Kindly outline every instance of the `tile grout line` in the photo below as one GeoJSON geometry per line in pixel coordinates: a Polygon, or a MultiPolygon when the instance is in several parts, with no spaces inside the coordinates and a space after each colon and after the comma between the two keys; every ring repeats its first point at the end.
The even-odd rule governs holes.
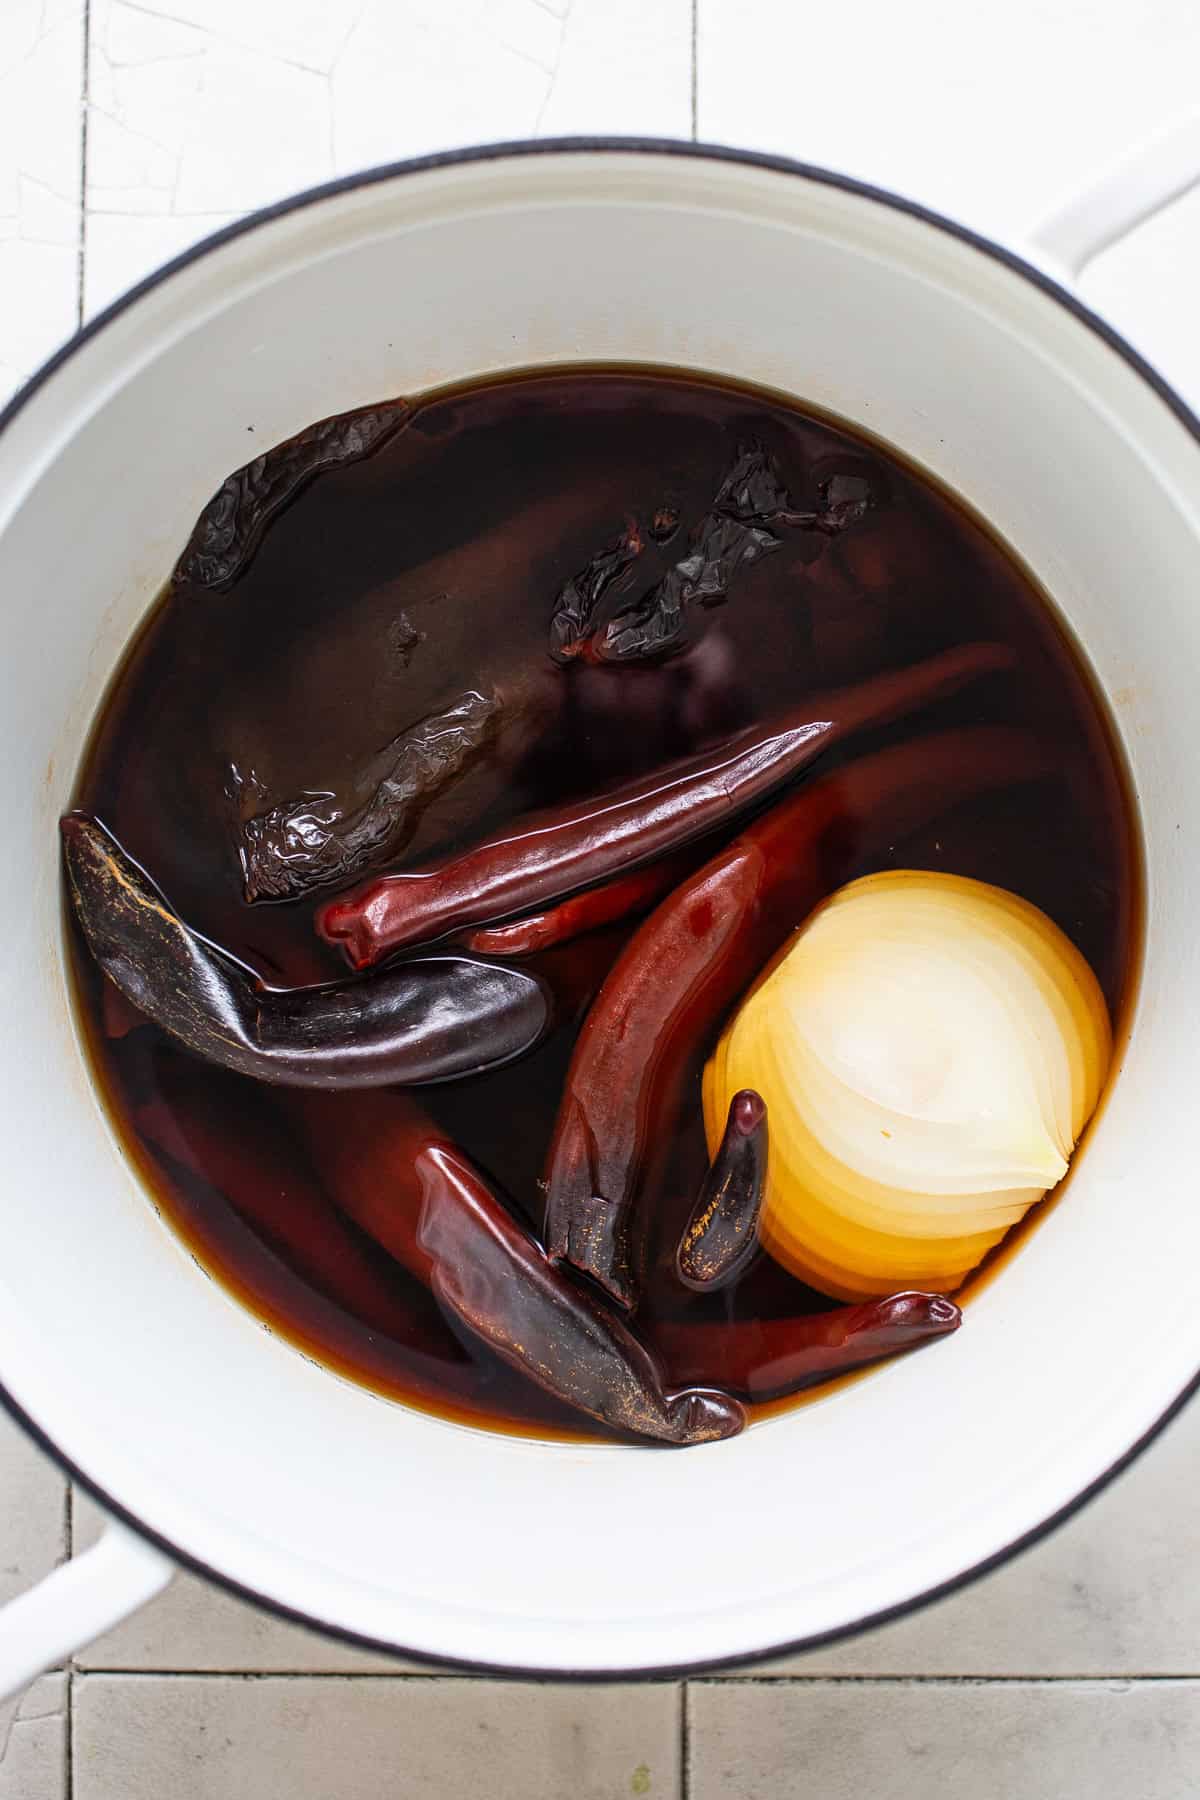
{"type": "Polygon", "coordinates": [[[77,256],[77,327],[81,328],[84,321],[85,297],[88,173],[88,146],[90,90],[91,0],[84,0],[81,65],[80,185],[79,200],[79,222],[77,256]]]}
{"type": "Polygon", "coordinates": [[[691,137],[693,141],[698,141],[698,20],[700,0],[691,0],[691,90],[690,94],[691,112],[691,137]]]}
{"type": "Polygon", "coordinates": [[[690,1800],[691,1794],[690,1717],[690,1683],[685,1680],[680,1685],[680,1788],[681,1800],[690,1800]]]}
{"type": "MultiPolygon", "coordinates": [[[[693,1677],[677,1685],[686,1693],[680,1736],[681,1748],[690,1753],[690,1693],[693,1686],[826,1687],[1056,1687],[1111,1687],[1115,1682],[1128,1687],[1183,1686],[1200,1689],[1200,1672],[1144,1675],[1115,1672],[1106,1674],[1070,1675],[758,1675],[738,1674],[693,1677]]],[[[186,1670],[181,1669],[86,1666],[75,1669],[81,1679],[159,1680],[316,1681],[323,1683],[377,1682],[477,1684],[490,1681],[501,1685],[572,1689],[667,1685],[667,1678],[630,1677],[628,1681],[560,1682],[517,1676],[465,1673],[452,1670],[342,1671],[291,1669],[258,1670],[209,1668],[186,1670]]]]}
{"type": "MultiPolygon", "coordinates": [[[[74,1699],[75,1669],[73,1656],[68,1655],[64,1662],[65,1685],[65,1707],[64,1730],[65,1736],[63,1776],[63,1800],[73,1800],[74,1786],[74,1699]]],[[[64,1487],[63,1520],[63,1544],[66,1562],[74,1558],[75,1549],[74,1510],[74,1482],[67,1478],[64,1487]]]]}
{"type": "Polygon", "coordinates": [[[1200,1687],[1200,1673],[1192,1671],[1152,1674],[1133,1674],[1118,1671],[1107,1673],[1036,1675],[1006,1674],[890,1674],[860,1675],[736,1674],[695,1677],[696,1684],[712,1686],[736,1685],[766,1687],[884,1687],[921,1686],[933,1688],[975,1687],[1110,1687],[1115,1683],[1130,1687],[1177,1686],[1200,1687]]]}
{"type": "Polygon", "coordinates": [[[75,1742],[74,1721],[74,1694],[75,1672],[69,1660],[66,1671],[66,1705],[65,1728],[64,1786],[63,1800],[73,1800],[74,1784],[75,1742]]]}

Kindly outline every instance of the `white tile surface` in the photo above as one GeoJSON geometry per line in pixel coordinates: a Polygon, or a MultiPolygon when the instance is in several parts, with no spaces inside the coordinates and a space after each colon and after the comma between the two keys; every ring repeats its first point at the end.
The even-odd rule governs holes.
{"type": "Polygon", "coordinates": [[[942,1794],[968,1800],[1184,1800],[1200,1791],[1200,1683],[1129,1683],[1083,1684],[896,1685],[755,1683],[697,1684],[690,1689],[690,1800],[911,1800],[942,1794]]]}
{"type": "Polygon", "coordinates": [[[66,1554],[66,1480],[5,1411],[0,1411],[0,1605],[28,1588],[52,1570],[66,1554]]]}
{"type": "Polygon", "coordinates": [[[21,1697],[0,1704],[0,1800],[67,1800],[69,1789],[67,1769],[68,1735],[68,1683],[65,1674],[49,1674],[37,1680],[21,1697]]]}
{"type": "Polygon", "coordinates": [[[83,0],[2,0],[0,7],[0,296],[0,403],[74,329],[77,321],[81,172],[81,78],[83,54],[83,0]]]}
{"type": "Polygon", "coordinates": [[[74,1800],[276,1800],[530,1800],[604,1800],[645,1795],[650,1800],[677,1800],[680,1692],[669,1685],[553,1688],[482,1681],[305,1678],[246,1680],[215,1677],[90,1676],[76,1681],[74,1800]]]}
{"type": "Polygon", "coordinates": [[[843,9],[769,0],[699,0],[698,128],[701,138],[754,145],[824,164],[904,192],[992,231],[1020,233],[1104,161],[1195,100],[1200,53],[1200,11],[1191,0],[1142,0],[1135,13],[1111,0],[1009,0],[1003,5],[963,5],[960,0],[873,0],[843,9]]]}
{"type": "Polygon", "coordinates": [[[415,0],[297,6],[193,0],[162,13],[135,0],[91,0],[86,307],[90,314],[193,241],[256,206],[356,168],[466,143],[574,131],[687,133],[691,123],[690,0],[415,0]]]}
{"type": "MultiPolygon", "coordinates": [[[[1112,0],[1013,0],[1007,5],[965,6],[954,0],[908,0],[902,7],[871,0],[840,15],[826,14],[815,36],[811,6],[771,0],[698,0],[697,125],[700,138],[769,150],[845,172],[906,194],[1020,248],[1032,227],[1109,162],[1196,101],[1200,50],[1200,10],[1192,0],[1143,0],[1134,17],[1112,0]]],[[[1195,404],[1200,404],[1200,336],[1192,325],[1200,305],[1200,193],[1194,193],[1095,264],[1081,289],[1195,404]]]]}

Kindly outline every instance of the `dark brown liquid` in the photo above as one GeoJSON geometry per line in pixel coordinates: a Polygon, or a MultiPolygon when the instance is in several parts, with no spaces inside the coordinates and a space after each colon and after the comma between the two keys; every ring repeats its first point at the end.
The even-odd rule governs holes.
{"type": "MultiPolygon", "coordinates": [[[[191,924],[279,985],[342,976],[345,965],[313,932],[314,900],[248,907],[242,899],[225,791],[230,764],[253,772],[274,799],[343,788],[364,757],[464,691],[523,674],[538,700],[427,814],[405,858],[450,848],[525,812],[645,771],[818,692],[977,639],[1007,640],[1020,653],[1017,675],[989,681],[868,741],[875,745],[944,723],[1026,723],[1050,731],[1061,748],[1060,780],[987,797],[893,847],[888,865],[940,868],[1015,889],[1054,917],[1092,963],[1118,1021],[1132,986],[1138,911],[1135,834],[1104,713],[1033,583],[981,525],[927,480],[877,446],[766,395],[648,372],[571,370],[485,384],[429,397],[401,433],[366,462],[321,475],[270,528],[252,563],[227,593],[179,588],[158,608],[123,667],[84,762],[76,803],[101,817],[191,924]],[[692,648],[658,668],[555,667],[547,653],[547,624],[559,586],[637,516],[673,507],[683,522],[670,544],[648,548],[606,611],[623,609],[681,555],[741,442],[753,437],[775,452],[797,508],[813,506],[820,483],[836,472],[866,475],[876,504],[839,538],[788,531],[782,550],[740,574],[724,604],[696,615],[692,648]]],[[[76,944],[77,977],[98,1073],[115,1117],[161,1208],[203,1263],[275,1329],[330,1366],[392,1396],[474,1423],[547,1432],[580,1430],[580,1422],[485,1351],[447,1329],[431,1296],[362,1236],[402,1322],[387,1331],[346,1311],[261,1234],[264,1193],[281,1206],[315,1186],[271,1089],[196,1061],[123,1005],[76,944]]],[[[539,1226],[539,1175],[576,1027],[565,1027],[517,1065],[420,1095],[438,1121],[539,1226]]],[[[735,1289],[706,1299],[684,1294],[659,1259],[638,1318],[650,1338],[658,1318],[776,1317],[829,1305],[763,1257],[735,1289]]],[[[539,966],[592,992],[632,927],[613,927],[542,956],[539,966]]],[[[698,1101],[665,1162],[670,1194],[693,1194],[706,1158],[698,1101]]]]}

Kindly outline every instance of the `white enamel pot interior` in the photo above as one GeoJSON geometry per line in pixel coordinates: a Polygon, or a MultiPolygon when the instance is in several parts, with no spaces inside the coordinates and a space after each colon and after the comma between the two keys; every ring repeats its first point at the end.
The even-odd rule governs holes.
{"type": "Polygon", "coordinates": [[[1200,1210],[1195,1201],[1194,1107],[1200,1081],[1196,762],[1200,746],[1200,445],[1182,408],[1059,288],[1011,258],[898,202],[812,172],[661,147],[574,145],[415,164],[305,198],[185,259],[113,311],[25,394],[0,437],[0,583],[9,627],[0,677],[4,769],[0,1125],[6,1168],[0,1287],[0,1378],[13,1405],[112,1508],[182,1559],[307,1620],[408,1652],[512,1669],[599,1673],[698,1666],[840,1632],[944,1588],[1035,1533],[1106,1476],[1169,1412],[1200,1369],[1200,1210]],[[735,1440],[689,1451],[543,1445],[457,1428],[349,1386],[268,1333],[195,1266],[127,1167],[90,1085],[64,982],[56,825],[104,687],[204,502],[229,468],[324,414],[496,370],[577,360],[677,364],[782,389],[900,447],[989,519],[1052,594],[1112,704],[1136,785],[1148,860],[1148,920],[1141,996],[1119,1079],[1065,1201],[973,1305],[959,1335],[735,1440]]]}

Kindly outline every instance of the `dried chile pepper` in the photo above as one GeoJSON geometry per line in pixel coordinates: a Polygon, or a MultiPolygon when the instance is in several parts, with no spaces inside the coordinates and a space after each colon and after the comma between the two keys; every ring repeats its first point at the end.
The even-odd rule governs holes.
{"type": "Polygon", "coordinates": [[[629,609],[616,616],[592,642],[592,654],[599,663],[623,663],[663,658],[684,646],[687,611],[694,602],[709,606],[726,597],[735,575],[780,547],[782,541],[769,529],[718,514],[709,514],[694,531],[687,555],[674,564],[661,581],[629,609]]]}
{"type": "Polygon", "coordinates": [[[476,955],[521,956],[535,954],[648,909],[696,865],[696,856],[686,854],[669,858],[580,893],[550,909],[502,925],[478,927],[462,934],[463,947],[476,955]]]}
{"type": "Polygon", "coordinates": [[[402,400],[387,404],[371,406],[322,420],[269,450],[229,475],[202,511],[174,571],[173,582],[219,590],[230,587],[250,561],[269,525],[308,483],[324,471],[364,460],[393,436],[412,414],[409,403],[402,400]]]}
{"type": "Polygon", "coordinates": [[[653,512],[648,529],[651,539],[660,545],[669,542],[678,529],[680,521],[679,511],[674,505],[664,502],[653,512]]]}
{"type": "Polygon", "coordinates": [[[971,680],[1012,666],[1013,652],[1001,646],[981,644],[953,650],[848,689],[810,698],[767,726],[746,730],[703,752],[567,808],[532,814],[448,859],[375,879],[324,905],[317,914],[317,929],[326,940],[341,946],[353,968],[367,968],[399,948],[519,914],[659,858],[705,832],[725,825],[853,732],[885,723],[947,695],[971,680]]]}
{"type": "Polygon", "coordinates": [[[881,1300],[795,1317],[721,1321],[664,1321],[654,1327],[654,1341],[676,1381],[703,1382],[719,1370],[722,1386],[753,1403],[782,1398],[809,1386],[956,1331],[963,1320],[959,1308],[944,1296],[906,1291],[881,1300]]]}
{"type": "Polygon", "coordinates": [[[699,1291],[714,1291],[739,1280],[758,1250],[757,1226],[765,1188],[768,1142],[767,1109],[761,1096],[750,1088],[733,1095],[722,1141],[702,1184],[698,1198],[676,1252],[676,1271],[684,1286],[699,1291]]]}
{"type": "Polygon", "coordinates": [[[261,1126],[256,1134],[231,1132],[228,1112],[202,1082],[182,1069],[164,1068],[162,1058],[156,1070],[157,1093],[137,1106],[135,1117],[139,1133],[168,1168],[197,1174],[224,1196],[237,1216],[304,1281],[355,1319],[401,1343],[421,1342],[435,1322],[418,1314],[412,1303],[419,1290],[406,1295],[394,1274],[378,1264],[358,1234],[324,1192],[284,1124],[264,1145],[261,1126]]]}
{"type": "Polygon", "coordinates": [[[738,1402],[706,1386],[669,1387],[656,1357],[618,1318],[549,1263],[541,1246],[499,1200],[484,1177],[403,1095],[310,1096],[291,1101],[328,1190],[347,1215],[430,1289],[451,1318],[544,1391],[622,1434],[679,1446],[727,1437],[741,1430],[746,1420],[738,1402]]]}
{"type": "Polygon", "coordinates": [[[550,1254],[588,1275],[621,1305],[632,1306],[637,1293],[632,1220],[650,1136],[675,1114],[689,1060],[712,1036],[729,1007],[814,905],[855,870],[922,824],[975,794],[1048,774],[1051,754],[1023,731],[1001,727],[977,727],[914,740],[853,762],[780,801],[672,893],[643,923],[614,965],[588,1015],[573,1052],[546,1165],[547,1245],[550,1254]]]}
{"type": "Polygon", "coordinates": [[[364,980],[350,979],[313,987],[273,990],[185,925],[102,825],[76,813],[60,822],[74,909],[95,960],[133,1004],[195,1054],[244,1074],[279,1084],[332,1088],[432,1082],[479,1072],[522,1054],[538,1041],[550,1023],[551,1004],[545,983],[526,969],[451,954],[412,962],[364,980]]]}
{"type": "Polygon", "coordinates": [[[591,660],[613,664],[662,658],[684,647],[688,610],[695,604],[709,607],[725,599],[736,576],[782,546],[774,526],[786,526],[836,535],[862,517],[871,501],[866,480],[838,477],[820,487],[816,510],[796,510],[773,457],[760,443],[741,446],[713,501],[711,510],[694,529],[687,554],[675,563],[660,582],[592,639],[586,650],[591,660]]]}
{"type": "Polygon", "coordinates": [[[631,522],[618,540],[596,556],[581,570],[566,581],[557,596],[550,624],[550,652],[555,661],[565,664],[577,656],[584,647],[594,627],[596,611],[605,594],[617,582],[643,550],[643,540],[636,524],[631,522]]]}
{"type": "MultiPolygon", "coordinates": [[[[488,753],[506,710],[499,694],[471,691],[399,735],[357,772],[353,786],[369,795],[361,804],[346,808],[333,793],[311,794],[274,805],[235,824],[235,840],[246,902],[291,899],[331,884],[351,880],[388,855],[395,855],[412,837],[426,808],[455,780],[488,753]]],[[[248,789],[235,768],[231,768],[233,796],[248,789]]]]}

